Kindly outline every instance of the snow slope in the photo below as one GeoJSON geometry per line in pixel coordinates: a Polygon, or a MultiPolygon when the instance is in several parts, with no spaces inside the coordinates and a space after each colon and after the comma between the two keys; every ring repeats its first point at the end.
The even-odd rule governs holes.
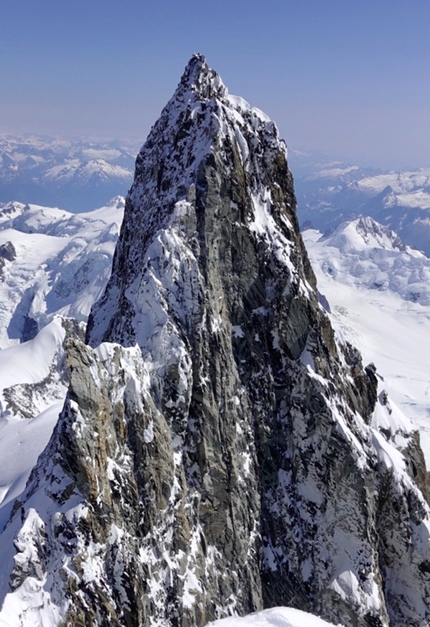
{"type": "MultiPolygon", "coordinates": [[[[208,623],[207,627],[331,627],[334,625],[314,615],[294,608],[276,607],[242,617],[230,617],[208,623]]],[[[337,627],[342,627],[339,623],[337,627]]]]}
{"type": "Polygon", "coordinates": [[[0,257],[3,245],[9,251],[0,268],[0,349],[33,337],[36,331],[44,326],[57,314],[72,317],[79,321],[86,321],[92,304],[99,298],[110,274],[113,254],[123,214],[124,197],[116,197],[106,206],[94,211],[76,215],[60,209],[43,207],[14,202],[0,205],[0,257]]]}
{"type": "Polygon", "coordinates": [[[64,357],[63,343],[66,333],[61,318],[57,317],[43,328],[33,340],[0,351],[0,531],[7,521],[15,499],[21,494],[39,455],[46,447],[63,405],[67,389],[62,370],[64,357]]]}
{"type": "Polygon", "coordinates": [[[363,356],[364,363],[374,362],[381,380],[379,386],[387,390],[390,397],[406,416],[419,428],[428,468],[430,464],[430,259],[423,254],[402,244],[396,235],[368,218],[342,224],[332,235],[323,236],[317,230],[305,230],[303,235],[314,270],[317,276],[319,289],[327,298],[331,309],[330,318],[338,334],[359,348],[363,356]]]}

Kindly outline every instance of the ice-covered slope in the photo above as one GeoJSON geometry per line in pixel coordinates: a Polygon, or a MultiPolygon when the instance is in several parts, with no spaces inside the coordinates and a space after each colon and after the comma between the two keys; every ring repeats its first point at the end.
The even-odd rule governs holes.
{"type": "Polygon", "coordinates": [[[383,393],[378,395],[374,367],[363,368],[359,353],[351,345],[338,345],[318,297],[315,280],[298,230],[293,186],[285,147],[273,122],[241,99],[230,96],[220,78],[198,54],[191,59],[175,93],[152,130],[137,159],[135,180],[128,197],[108,288],[91,313],[86,344],[70,342],[68,357],[71,379],[68,396],[51,441],[38,462],[14,515],[0,537],[2,618],[11,625],[83,624],[137,627],[203,625],[214,618],[285,604],[355,627],[421,627],[429,618],[430,511],[418,485],[426,492],[426,473],[414,434],[383,393]]]}
{"type": "Polygon", "coordinates": [[[111,270],[112,259],[123,215],[124,199],[117,196],[106,206],[94,211],[75,215],[63,210],[13,202],[0,206],[0,347],[6,347],[23,340],[30,339],[57,314],[73,317],[78,321],[86,321],[92,304],[100,295],[105,286],[111,270]]]}
{"type": "Polygon", "coordinates": [[[344,224],[327,237],[314,230],[305,231],[303,235],[318,281],[319,289],[328,299],[331,310],[330,318],[339,335],[359,347],[365,360],[374,361],[383,380],[379,385],[385,388],[404,413],[419,427],[428,467],[430,467],[430,334],[430,259],[423,254],[402,244],[396,234],[367,218],[344,224]]]}

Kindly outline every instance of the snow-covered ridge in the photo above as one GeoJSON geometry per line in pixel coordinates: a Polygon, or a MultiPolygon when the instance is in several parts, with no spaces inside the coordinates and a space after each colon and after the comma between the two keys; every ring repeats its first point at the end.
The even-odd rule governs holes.
{"type": "Polygon", "coordinates": [[[253,137],[252,141],[256,144],[259,140],[259,135],[263,134],[273,138],[275,146],[281,145],[286,152],[284,141],[280,140],[275,124],[260,110],[252,107],[242,98],[229,95],[226,87],[218,74],[208,67],[203,56],[196,54],[191,59],[173,96],[163,110],[159,119],[153,127],[145,144],[139,153],[136,164],[136,176],[130,195],[131,202],[135,202],[145,193],[157,194],[157,203],[161,204],[182,199],[170,197],[168,189],[147,189],[139,174],[141,171],[146,175],[157,166],[160,175],[170,181],[172,193],[177,194],[187,190],[198,166],[207,153],[211,151],[214,138],[218,146],[223,146],[226,135],[239,151],[241,161],[245,164],[249,155],[248,143],[251,137],[245,139],[243,132],[253,137]],[[180,171],[185,178],[179,185],[178,176],[180,171]],[[176,159],[170,159],[173,149],[176,159]],[[163,170],[165,166],[169,167],[168,171],[163,170]],[[180,126],[180,135],[176,135],[180,126]]]}

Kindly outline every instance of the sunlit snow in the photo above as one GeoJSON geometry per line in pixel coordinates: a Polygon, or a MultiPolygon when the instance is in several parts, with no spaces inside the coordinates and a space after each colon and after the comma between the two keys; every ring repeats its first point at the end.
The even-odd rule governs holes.
{"type": "Polygon", "coordinates": [[[406,417],[411,419],[421,432],[421,442],[430,468],[430,289],[429,284],[430,258],[410,248],[401,249],[392,245],[395,238],[357,231],[358,220],[338,228],[333,235],[324,238],[318,231],[306,230],[303,235],[318,282],[319,290],[329,299],[331,321],[340,337],[351,342],[362,352],[364,364],[374,361],[380,378],[379,390],[386,389],[390,397],[406,417]]]}
{"type": "MultiPolygon", "coordinates": [[[[6,389],[23,384],[36,384],[41,382],[51,371],[57,355],[61,351],[65,332],[59,319],[55,319],[32,340],[0,351],[0,525],[0,532],[7,520],[14,500],[23,490],[30,473],[37,460],[38,456],[46,446],[56,423],[63,404],[67,388],[54,376],[52,382],[48,383],[36,404],[37,412],[32,419],[25,420],[15,415],[13,406],[10,406],[4,395],[6,389]]],[[[24,388],[21,394],[25,394],[24,388]]]]}
{"type": "MultiPolygon", "coordinates": [[[[297,609],[285,607],[277,607],[254,613],[244,617],[230,617],[208,623],[206,627],[332,627],[334,623],[330,623],[312,614],[297,609]]],[[[336,627],[343,627],[339,623],[336,627]]]]}

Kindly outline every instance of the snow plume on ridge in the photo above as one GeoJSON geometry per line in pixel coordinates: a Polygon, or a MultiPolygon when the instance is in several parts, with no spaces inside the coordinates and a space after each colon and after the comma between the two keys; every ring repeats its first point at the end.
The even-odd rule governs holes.
{"type": "MultiPolygon", "coordinates": [[[[282,605],[320,615],[323,620],[361,627],[422,627],[429,618],[430,510],[417,484],[425,491],[426,486],[419,446],[400,420],[394,433],[386,428],[388,405],[378,394],[374,367],[364,369],[357,349],[337,343],[325,310],[319,305],[315,279],[298,229],[294,191],[285,145],[271,120],[239,98],[229,97],[224,84],[201,55],[195,55],[139,154],[107,288],[90,315],[86,344],[71,341],[67,358],[71,379],[68,397],[50,443],[40,459],[0,541],[0,553],[7,558],[0,585],[9,622],[18,625],[22,614],[34,623],[73,624],[149,626],[204,625],[216,619],[282,605]]],[[[294,610],[285,610],[288,622],[295,624],[294,610]]]]}

